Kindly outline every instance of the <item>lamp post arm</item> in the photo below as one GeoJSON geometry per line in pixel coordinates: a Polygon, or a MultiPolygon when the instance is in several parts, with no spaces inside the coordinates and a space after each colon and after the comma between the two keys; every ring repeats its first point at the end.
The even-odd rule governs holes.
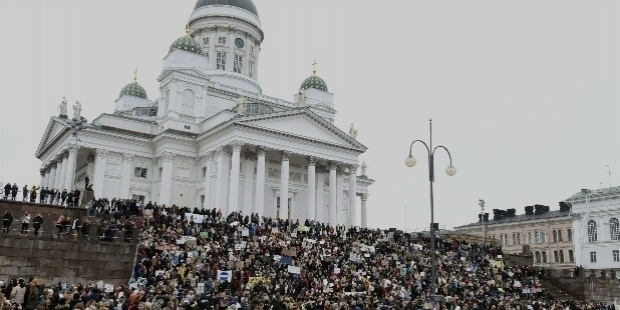
{"type": "Polygon", "coordinates": [[[416,140],[411,143],[410,148],[409,156],[412,156],[412,149],[413,145],[417,142],[419,142],[423,144],[427,150],[427,155],[430,156],[431,152],[429,147],[424,141],[420,140],[416,140]]]}
{"type": "Polygon", "coordinates": [[[445,147],[443,146],[438,146],[433,149],[432,154],[434,155],[436,150],[439,148],[440,148],[444,149],[447,153],[449,157],[451,167],[452,165],[452,159],[450,151],[445,147]]]}

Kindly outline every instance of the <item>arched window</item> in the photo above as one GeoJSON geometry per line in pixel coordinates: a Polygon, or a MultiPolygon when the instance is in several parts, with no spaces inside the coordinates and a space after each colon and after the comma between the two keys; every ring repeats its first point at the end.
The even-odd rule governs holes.
{"type": "Polygon", "coordinates": [[[536,251],[535,254],[535,263],[540,263],[541,261],[540,252],[536,251]]]}
{"type": "Polygon", "coordinates": [[[572,233],[572,229],[568,228],[570,229],[567,229],[567,235],[568,241],[572,241],[573,239],[572,233]]]}
{"type": "Polygon", "coordinates": [[[187,115],[193,116],[194,114],[194,106],[195,96],[193,91],[189,89],[185,89],[182,94],[182,100],[181,113],[187,115]]]}
{"type": "Polygon", "coordinates": [[[553,230],[553,241],[554,243],[558,242],[558,234],[557,230],[553,230]]]}
{"type": "Polygon", "coordinates": [[[564,250],[563,252],[563,250],[559,250],[559,255],[560,261],[561,263],[565,262],[564,250]]]}
{"type": "Polygon", "coordinates": [[[557,230],[558,236],[558,242],[563,242],[563,230],[557,230]]]}
{"type": "Polygon", "coordinates": [[[547,241],[547,231],[543,230],[541,233],[541,243],[546,243],[547,241]]]}
{"type": "Polygon", "coordinates": [[[535,243],[537,244],[541,243],[540,235],[539,231],[535,231],[534,233],[535,239],[535,243]]]}
{"type": "Polygon", "coordinates": [[[547,253],[546,251],[542,251],[541,255],[542,257],[542,263],[547,263],[547,253]]]}
{"type": "Polygon", "coordinates": [[[618,218],[612,218],[609,220],[610,234],[611,240],[620,240],[620,220],[619,222],[618,218]]]}
{"type": "Polygon", "coordinates": [[[574,254],[573,250],[569,250],[569,262],[574,262],[574,254]]]}
{"type": "Polygon", "coordinates": [[[533,234],[532,232],[528,232],[528,244],[534,244],[533,234]]]}
{"type": "Polygon", "coordinates": [[[167,113],[169,109],[170,103],[170,92],[169,88],[166,92],[164,102],[164,111],[167,113]]]}
{"type": "Polygon", "coordinates": [[[597,225],[595,221],[593,220],[589,220],[588,223],[588,242],[593,242],[597,241],[597,225]]]}

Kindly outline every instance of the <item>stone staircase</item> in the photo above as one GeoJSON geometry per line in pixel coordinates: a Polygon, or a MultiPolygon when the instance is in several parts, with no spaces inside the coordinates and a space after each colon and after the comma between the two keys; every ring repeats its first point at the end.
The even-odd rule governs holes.
{"type": "Polygon", "coordinates": [[[553,277],[546,277],[539,280],[544,293],[550,296],[556,300],[567,300],[565,299],[582,300],[582,302],[585,298],[582,293],[572,289],[557,279],[553,277]]]}

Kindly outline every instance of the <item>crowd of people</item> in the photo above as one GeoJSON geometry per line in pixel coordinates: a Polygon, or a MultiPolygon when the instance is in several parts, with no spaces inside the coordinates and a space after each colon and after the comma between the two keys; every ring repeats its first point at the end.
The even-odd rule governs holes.
{"type": "Polygon", "coordinates": [[[39,197],[38,203],[67,206],[77,206],[81,192],[79,189],[71,190],[66,189],[62,190],[58,189],[33,185],[29,189],[28,185],[24,185],[20,190],[19,186],[15,183],[11,184],[10,182],[4,186],[1,196],[6,200],[12,200],[14,201],[18,199],[18,193],[22,193],[22,201],[26,201],[36,203],[39,197]]]}
{"type": "MultiPolygon", "coordinates": [[[[541,270],[531,266],[511,266],[503,263],[501,247],[467,242],[439,235],[436,239],[436,295],[431,285],[430,237],[424,234],[411,234],[398,231],[339,226],[331,227],[324,223],[289,221],[234,212],[225,216],[220,210],[205,210],[159,206],[151,201],[145,205],[135,201],[97,199],[87,205],[99,226],[98,235],[109,242],[120,231],[140,230],[140,238],[134,271],[129,284],[110,287],[94,284],[73,284],[39,285],[38,279],[12,279],[0,284],[2,309],[161,310],[295,309],[299,310],[436,309],[615,309],[614,305],[570,300],[555,300],[546,294],[540,284],[541,270]]],[[[75,219],[59,218],[59,233],[76,227],[75,219]]],[[[92,223],[84,222],[77,226],[88,227],[92,223]]],[[[87,228],[81,234],[88,234],[87,228]]]]}

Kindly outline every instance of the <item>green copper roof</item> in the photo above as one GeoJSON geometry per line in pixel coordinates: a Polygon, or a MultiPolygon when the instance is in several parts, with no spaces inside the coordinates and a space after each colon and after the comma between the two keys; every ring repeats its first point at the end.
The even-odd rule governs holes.
{"type": "Polygon", "coordinates": [[[309,88],[313,88],[325,91],[326,92],[328,91],[327,86],[324,80],[314,74],[313,75],[305,79],[302,84],[300,88],[300,90],[305,90],[309,88]]]}
{"type": "Polygon", "coordinates": [[[145,99],[148,99],[147,96],[145,89],[136,82],[138,81],[135,81],[125,86],[121,91],[119,96],[128,95],[137,97],[145,99]]]}
{"type": "Polygon", "coordinates": [[[202,55],[202,48],[200,44],[194,39],[190,36],[184,36],[174,41],[170,47],[169,53],[170,51],[171,53],[174,49],[178,49],[193,53],[195,54],[202,55]]]}
{"type": "Polygon", "coordinates": [[[198,0],[195,6],[194,10],[198,9],[198,8],[211,5],[227,5],[236,7],[247,10],[257,16],[258,14],[255,4],[250,0],[198,0]]]}

